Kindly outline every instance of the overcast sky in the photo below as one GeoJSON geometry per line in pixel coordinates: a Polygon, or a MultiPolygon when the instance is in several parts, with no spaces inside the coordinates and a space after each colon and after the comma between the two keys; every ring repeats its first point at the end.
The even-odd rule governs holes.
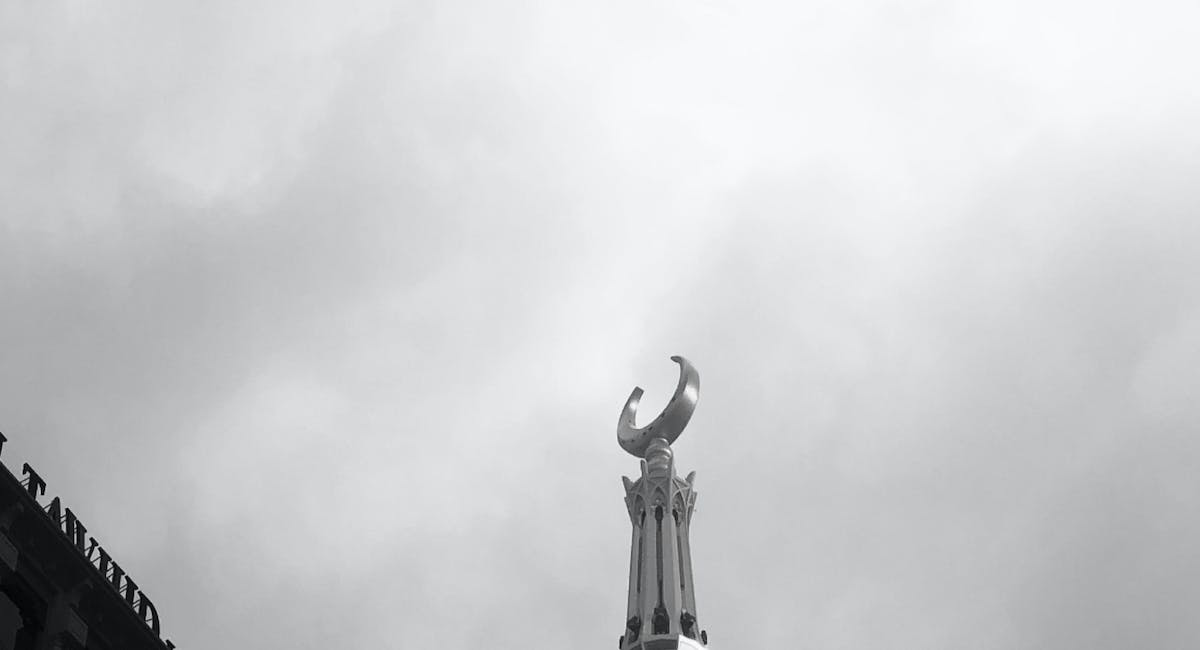
{"type": "Polygon", "coordinates": [[[678,375],[669,355],[687,355],[702,375],[700,408],[675,448],[679,472],[698,470],[699,501],[692,531],[699,619],[716,648],[1023,650],[1200,648],[1200,438],[1200,84],[1196,2],[954,2],[655,0],[605,2],[0,0],[0,419],[8,468],[29,461],[157,604],[165,632],[182,650],[374,648],[612,648],[623,629],[629,534],[620,477],[639,470],[615,442],[615,421],[632,387],[644,386],[643,419],[666,404],[678,375]]]}

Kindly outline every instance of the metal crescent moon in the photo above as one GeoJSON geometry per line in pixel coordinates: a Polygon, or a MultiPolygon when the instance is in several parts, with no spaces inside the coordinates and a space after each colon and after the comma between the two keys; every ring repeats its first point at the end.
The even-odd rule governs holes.
{"type": "Polygon", "coordinates": [[[643,457],[651,440],[655,438],[664,438],[669,444],[674,442],[682,432],[692,416],[698,402],[699,392],[699,376],[696,370],[688,360],[680,356],[672,356],[671,359],[680,365],[680,376],[674,395],[661,414],[648,425],[639,429],[634,426],[637,408],[644,391],[639,387],[635,388],[628,399],[618,420],[617,433],[618,443],[624,450],[637,457],[643,457]]]}

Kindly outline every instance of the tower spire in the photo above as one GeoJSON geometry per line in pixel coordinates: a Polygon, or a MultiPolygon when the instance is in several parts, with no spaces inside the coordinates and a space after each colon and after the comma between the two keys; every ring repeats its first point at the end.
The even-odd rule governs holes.
{"type": "Polygon", "coordinates": [[[618,421],[618,441],[622,448],[641,459],[641,475],[636,481],[623,477],[632,530],[626,627],[619,641],[619,650],[651,650],[698,649],[707,646],[707,633],[699,628],[694,590],[689,535],[696,494],[694,489],[695,471],[682,480],[675,473],[674,453],[671,446],[686,426],[698,401],[699,379],[695,368],[683,357],[673,356],[680,367],[680,379],[675,394],[661,415],[645,428],[635,429],[633,425],[642,390],[635,387],[618,421]]]}

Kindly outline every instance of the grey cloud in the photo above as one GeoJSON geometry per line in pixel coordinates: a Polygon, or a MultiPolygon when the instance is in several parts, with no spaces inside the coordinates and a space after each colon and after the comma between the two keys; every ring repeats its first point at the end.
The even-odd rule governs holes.
{"type": "Polygon", "coordinates": [[[179,647],[528,646],[539,642],[610,645],[621,629],[627,533],[618,477],[637,468],[612,442],[616,412],[634,383],[646,386],[645,412],[663,405],[675,380],[667,355],[685,353],[703,373],[702,406],[676,451],[681,470],[700,471],[695,543],[701,620],[718,645],[827,647],[1192,647],[1197,637],[1185,614],[1195,583],[1190,381],[1196,364],[1195,105],[1178,63],[1195,49],[1172,25],[1188,23],[1186,8],[1100,6],[783,6],[711,3],[608,6],[359,3],[344,9],[231,3],[189,8],[132,3],[108,10],[53,3],[5,10],[24,31],[4,31],[0,227],[0,372],[7,464],[29,459],[154,597],[179,647]]]}

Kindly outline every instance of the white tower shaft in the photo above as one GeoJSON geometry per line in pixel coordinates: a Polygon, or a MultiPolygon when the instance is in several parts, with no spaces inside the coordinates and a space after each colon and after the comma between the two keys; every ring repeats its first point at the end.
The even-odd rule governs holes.
{"type": "Polygon", "coordinates": [[[672,449],[664,438],[651,440],[641,465],[642,475],[636,482],[624,477],[626,502],[632,526],[630,573],[626,628],[620,644],[621,650],[653,650],[683,647],[702,647],[707,635],[699,629],[695,600],[689,538],[690,524],[696,497],[693,471],[684,481],[675,474],[672,449]]]}

